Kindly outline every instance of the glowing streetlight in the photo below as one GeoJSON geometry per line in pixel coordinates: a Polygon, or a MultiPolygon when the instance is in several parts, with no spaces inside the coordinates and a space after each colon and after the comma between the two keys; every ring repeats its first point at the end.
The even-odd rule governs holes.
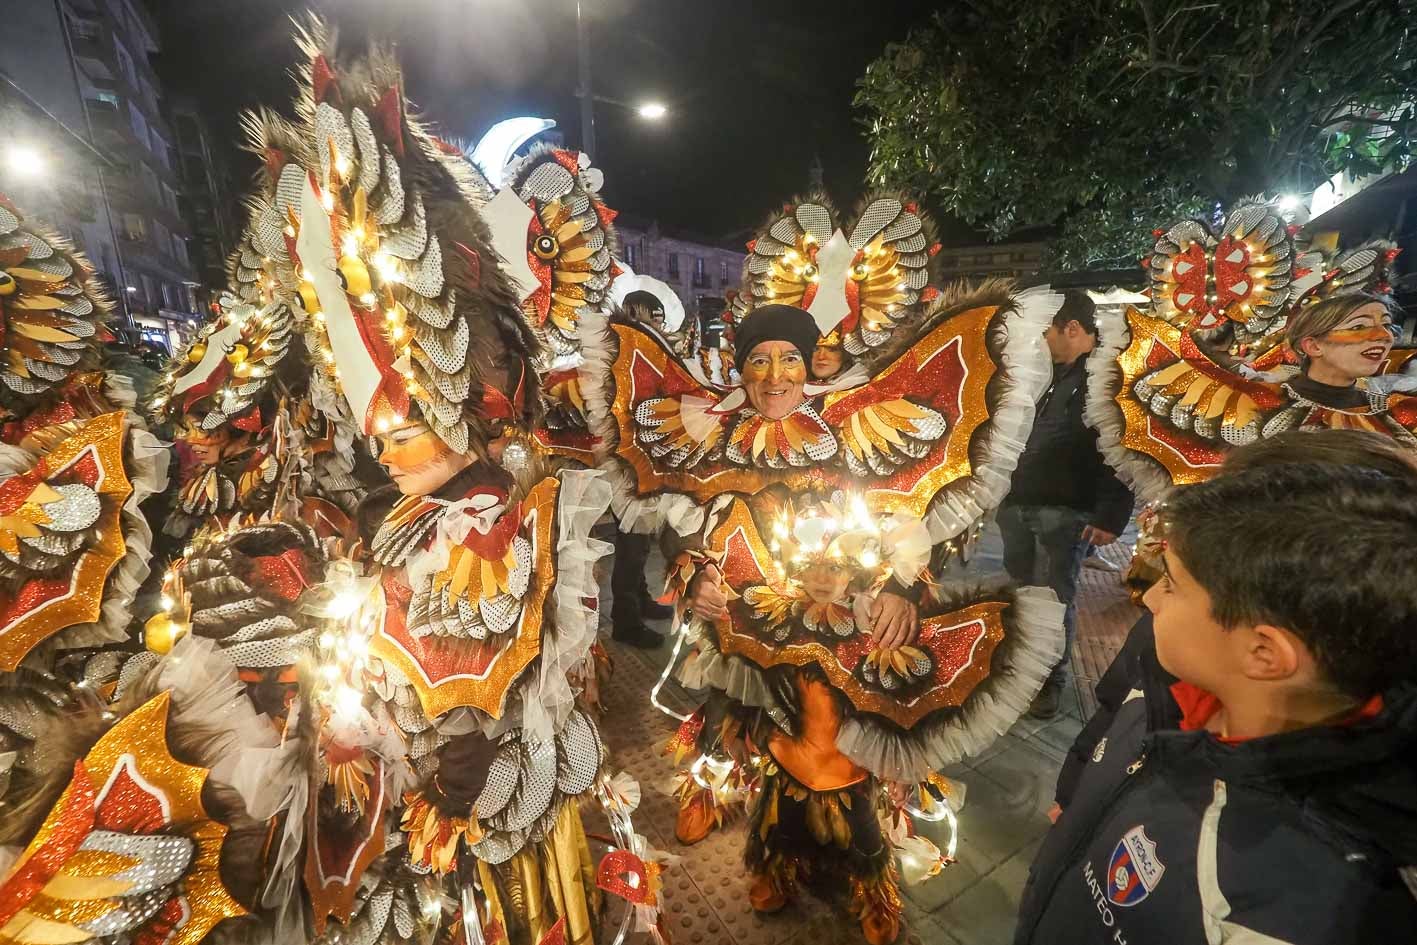
{"type": "Polygon", "coordinates": [[[667,109],[665,105],[657,102],[647,102],[639,106],[636,110],[638,115],[642,118],[648,120],[659,120],[663,118],[667,115],[667,109]]]}
{"type": "Polygon", "coordinates": [[[44,167],[44,161],[39,151],[32,147],[22,144],[15,144],[8,150],[7,161],[10,170],[18,176],[25,178],[33,178],[39,176],[44,167]]]}

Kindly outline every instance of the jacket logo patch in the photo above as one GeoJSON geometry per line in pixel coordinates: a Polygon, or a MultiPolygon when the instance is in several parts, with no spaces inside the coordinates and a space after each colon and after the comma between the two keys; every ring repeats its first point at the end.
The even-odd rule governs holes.
{"type": "Polygon", "coordinates": [[[1156,854],[1156,844],[1146,836],[1144,826],[1138,825],[1125,833],[1113,852],[1108,869],[1108,899],[1117,906],[1126,907],[1134,906],[1144,900],[1158,885],[1166,869],[1156,854]]]}

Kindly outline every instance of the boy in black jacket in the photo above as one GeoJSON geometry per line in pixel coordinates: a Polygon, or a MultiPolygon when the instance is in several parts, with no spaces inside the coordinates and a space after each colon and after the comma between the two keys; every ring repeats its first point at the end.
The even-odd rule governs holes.
{"type": "Polygon", "coordinates": [[[1034,865],[1022,904],[1016,943],[1361,943],[1409,940],[1417,921],[1412,868],[1417,861],[1417,637],[1417,475],[1403,469],[1297,463],[1243,470],[1179,491],[1166,508],[1165,576],[1145,597],[1154,617],[1155,646],[1129,645],[1126,658],[1135,681],[1095,745],[1034,865]]]}

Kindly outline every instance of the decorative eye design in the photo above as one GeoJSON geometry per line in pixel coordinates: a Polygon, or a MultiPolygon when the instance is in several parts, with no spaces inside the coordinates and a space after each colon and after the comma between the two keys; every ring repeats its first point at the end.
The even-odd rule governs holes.
{"type": "Polygon", "coordinates": [[[246,361],[249,355],[249,348],[244,344],[237,342],[225,356],[227,361],[234,365],[240,364],[246,361]]]}
{"type": "Polygon", "coordinates": [[[207,347],[205,342],[197,341],[189,349],[187,355],[187,359],[190,363],[195,364],[199,363],[206,353],[207,347]]]}
{"type": "Polygon", "coordinates": [[[7,271],[0,269],[0,296],[9,296],[14,294],[18,289],[18,284],[14,277],[10,275],[7,271]]]}
{"type": "Polygon", "coordinates": [[[532,244],[532,249],[536,256],[544,261],[550,261],[558,255],[560,247],[556,238],[549,234],[543,234],[536,237],[532,244]]]}
{"type": "Polygon", "coordinates": [[[858,283],[866,280],[870,273],[870,267],[864,262],[859,262],[852,266],[850,273],[851,278],[858,283]]]}
{"type": "Polygon", "coordinates": [[[313,316],[321,311],[318,295],[312,283],[303,279],[298,286],[298,297],[302,310],[308,315],[313,316]]]}
{"type": "Polygon", "coordinates": [[[338,272],[342,286],[348,294],[357,297],[364,296],[372,291],[372,282],[366,265],[358,256],[346,254],[341,256],[338,267],[338,272]]]}
{"type": "Polygon", "coordinates": [[[819,279],[819,269],[817,265],[813,263],[803,267],[802,274],[807,280],[815,282],[819,279]]]}

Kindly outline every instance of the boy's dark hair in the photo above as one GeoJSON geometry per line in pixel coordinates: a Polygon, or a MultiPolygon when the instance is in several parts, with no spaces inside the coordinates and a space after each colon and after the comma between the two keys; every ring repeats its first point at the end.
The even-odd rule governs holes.
{"type": "Polygon", "coordinates": [[[1097,329],[1095,315],[1095,303],[1085,291],[1077,290],[1065,290],[1062,294],[1064,298],[1063,304],[1054,316],[1051,324],[1060,329],[1066,326],[1068,322],[1076,320],[1089,335],[1097,336],[1097,329]]]}
{"type": "Polygon", "coordinates": [[[1306,463],[1365,466],[1392,475],[1417,475],[1417,450],[1388,435],[1368,430],[1321,428],[1299,428],[1262,438],[1228,452],[1223,460],[1221,474],[1228,475],[1263,466],[1271,466],[1283,463],[1306,463]]]}
{"type": "Polygon", "coordinates": [[[1178,490],[1166,507],[1167,545],[1210,596],[1212,616],[1225,628],[1264,623],[1290,630],[1308,646],[1325,678],[1353,697],[1366,698],[1417,676],[1417,509],[1417,472],[1385,472],[1369,466],[1340,466],[1324,463],[1291,463],[1250,468],[1178,490]]]}

